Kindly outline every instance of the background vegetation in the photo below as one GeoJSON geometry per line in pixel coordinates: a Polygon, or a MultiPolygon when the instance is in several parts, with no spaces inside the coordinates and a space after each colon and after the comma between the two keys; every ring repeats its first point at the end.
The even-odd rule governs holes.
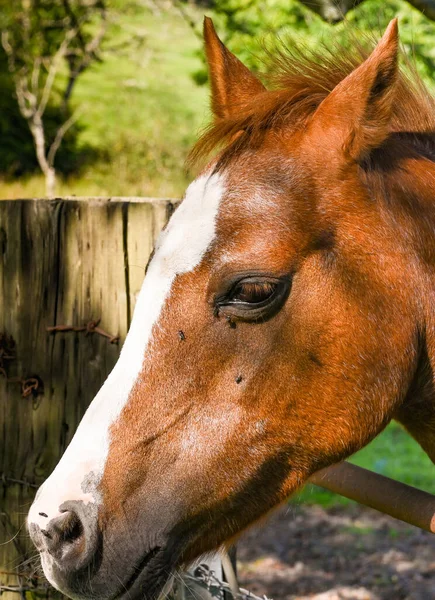
{"type": "MultiPolygon", "coordinates": [[[[358,36],[378,36],[392,17],[399,15],[403,45],[408,54],[414,57],[417,67],[429,86],[433,87],[432,74],[435,70],[435,23],[403,0],[366,0],[346,15],[348,22],[333,24],[326,22],[298,0],[230,0],[186,2],[182,0],[107,0],[108,24],[98,57],[77,80],[69,104],[70,113],[81,106],[80,118],[65,137],[56,159],[56,167],[63,176],[57,187],[58,195],[119,195],[180,196],[190,176],[184,170],[184,160],[190,147],[209,118],[207,78],[202,52],[201,30],[203,14],[214,15],[221,36],[233,51],[257,72],[266,70],[264,48],[278,37],[286,43],[313,47],[333,41],[348,44],[349,24],[358,31],[358,36]]],[[[44,180],[39,170],[27,124],[19,113],[5,53],[0,48],[0,81],[2,88],[0,103],[0,199],[44,195],[44,180]]],[[[48,138],[57,125],[66,75],[65,69],[57,78],[47,111],[48,138]]],[[[20,2],[10,4],[5,0],[0,0],[0,27],[4,28],[11,6],[20,6],[20,2]]],[[[20,0],[23,4],[32,2],[43,5],[45,0],[20,0]]]]}
{"type": "MultiPolygon", "coordinates": [[[[434,88],[435,56],[435,23],[403,0],[367,0],[347,14],[347,22],[328,23],[297,0],[225,0],[189,3],[179,0],[112,0],[107,3],[109,14],[107,29],[98,58],[78,78],[70,100],[70,111],[82,106],[81,116],[65,137],[57,157],[57,168],[62,175],[57,188],[58,195],[147,196],[176,197],[181,195],[189,179],[183,165],[188,150],[209,118],[207,77],[202,54],[201,27],[204,13],[214,16],[220,34],[231,49],[255,71],[266,71],[265,48],[278,36],[287,43],[313,47],[333,42],[349,43],[349,25],[357,30],[359,38],[378,36],[392,17],[399,16],[403,46],[430,88],[434,88]]],[[[5,52],[0,50],[0,199],[44,196],[44,179],[39,169],[27,123],[18,110],[13,81],[5,52]]],[[[434,467],[413,441],[396,425],[392,425],[370,445],[353,458],[356,463],[433,492],[434,467]]],[[[63,89],[68,71],[64,68],[56,81],[46,115],[48,138],[58,125],[63,89]]],[[[334,500],[328,493],[307,489],[300,496],[306,501],[329,503],[334,500]]],[[[8,11],[4,3],[0,16],[0,26],[4,28],[8,11]]]]}

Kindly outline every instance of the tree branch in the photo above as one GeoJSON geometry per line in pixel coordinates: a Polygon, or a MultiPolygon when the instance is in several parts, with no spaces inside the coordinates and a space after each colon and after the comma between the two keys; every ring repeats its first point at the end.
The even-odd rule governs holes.
{"type": "Polygon", "coordinates": [[[75,110],[72,114],[57,130],[56,135],[49,149],[47,157],[48,166],[53,167],[54,165],[55,157],[58,150],[64,137],[67,132],[73,125],[78,119],[84,109],[82,105],[75,110]]]}
{"type": "Polygon", "coordinates": [[[105,13],[102,13],[102,19],[100,28],[96,34],[85,47],[82,59],[76,66],[73,61],[68,61],[70,70],[70,74],[66,88],[63,97],[63,105],[66,106],[70,98],[76,81],[80,74],[91,64],[93,60],[97,60],[97,55],[96,53],[100,46],[107,29],[107,23],[105,13]]]}
{"type": "Polygon", "coordinates": [[[191,29],[196,37],[203,41],[203,37],[202,32],[199,31],[197,27],[197,23],[192,19],[186,10],[184,4],[179,0],[172,0],[172,5],[178,12],[182,18],[187,24],[191,29]]]}
{"type": "Polygon", "coordinates": [[[100,18],[100,26],[94,36],[86,43],[81,32],[81,23],[77,18],[72,8],[69,0],[63,0],[63,5],[74,27],[77,31],[77,38],[80,44],[80,48],[71,53],[67,58],[70,74],[63,96],[63,108],[65,108],[71,96],[76,81],[79,75],[95,60],[99,60],[97,52],[106,33],[107,29],[107,12],[104,0],[97,1],[100,18]],[[74,60],[74,57],[79,58],[81,60],[74,60]]]}
{"type": "Polygon", "coordinates": [[[347,13],[365,0],[300,0],[300,2],[317,14],[324,20],[331,23],[336,23],[342,21],[347,13]]]}
{"type": "Polygon", "coordinates": [[[424,14],[428,18],[435,21],[435,0],[407,0],[409,4],[413,6],[424,14]]]}
{"type": "Polygon", "coordinates": [[[39,87],[39,82],[41,63],[42,61],[40,57],[35,57],[32,73],[31,80],[31,88],[32,92],[36,97],[39,87]]]}
{"type": "Polygon", "coordinates": [[[31,118],[35,111],[36,101],[36,97],[32,97],[29,93],[27,89],[27,79],[25,76],[21,76],[17,75],[19,76],[15,76],[15,89],[18,103],[20,111],[23,117],[28,120],[31,118]]]}
{"type": "MultiPolygon", "coordinates": [[[[326,21],[332,23],[337,23],[343,20],[348,12],[356,7],[365,0],[300,0],[301,3],[317,14],[326,21]]],[[[407,0],[409,4],[413,6],[421,12],[428,18],[435,21],[435,0],[407,0]]]]}
{"type": "Polygon", "coordinates": [[[15,56],[12,45],[9,40],[9,32],[6,30],[2,30],[1,35],[1,40],[2,46],[8,58],[8,66],[11,73],[15,72],[16,68],[15,61],[15,56]]]}
{"type": "Polygon", "coordinates": [[[65,55],[66,50],[71,41],[77,34],[77,29],[72,29],[67,31],[64,38],[57,51],[52,58],[47,77],[44,86],[38,108],[38,111],[41,117],[44,113],[51,93],[52,87],[62,59],[65,55]]]}

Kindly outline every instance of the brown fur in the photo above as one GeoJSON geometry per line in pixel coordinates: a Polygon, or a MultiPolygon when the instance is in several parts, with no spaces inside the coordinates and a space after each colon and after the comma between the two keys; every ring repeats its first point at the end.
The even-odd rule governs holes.
{"type": "MultiPolygon", "coordinates": [[[[256,91],[249,96],[245,95],[241,109],[228,113],[223,109],[223,95],[212,94],[212,108],[216,117],[192,150],[189,159],[191,166],[199,162],[217,148],[224,150],[220,164],[226,164],[247,149],[261,146],[265,134],[272,131],[303,129],[323,101],[340,83],[366,60],[370,54],[370,41],[364,46],[355,39],[354,44],[347,49],[340,46],[323,48],[317,51],[280,47],[271,57],[268,65],[270,90],[256,91]]],[[[398,74],[391,115],[386,123],[387,133],[402,132],[435,133],[435,102],[416,72],[414,66],[403,56],[404,67],[398,74]]],[[[213,69],[210,63],[213,86],[213,69]]],[[[226,55],[232,55],[227,49],[226,55]]],[[[347,105],[352,107],[352,101],[347,105]]]]}
{"type": "Polygon", "coordinates": [[[226,192],[221,202],[214,241],[198,267],[176,278],[145,357],[142,372],[117,423],[112,427],[110,451],[101,485],[103,509],[100,515],[101,530],[124,540],[126,531],[139,531],[149,545],[161,539],[175,543],[168,568],[226,542],[287,497],[316,470],[344,459],[365,445],[396,416],[435,459],[435,321],[433,313],[435,258],[435,150],[433,104],[418,81],[412,83],[397,71],[397,25],[394,21],[370,57],[360,65],[350,53],[319,62],[303,59],[293,62],[278,56],[278,90],[264,92],[220,43],[210,23],[205,25],[216,121],[194,151],[196,157],[220,145],[224,148],[212,167],[225,174],[226,192]],[[215,299],[231,277],[249,272],[261,273],[268,277],[292,277],[291,291],[279,311],[270,318],[254,323],[236,319],[230,308],[216,313],[215,299]]]}

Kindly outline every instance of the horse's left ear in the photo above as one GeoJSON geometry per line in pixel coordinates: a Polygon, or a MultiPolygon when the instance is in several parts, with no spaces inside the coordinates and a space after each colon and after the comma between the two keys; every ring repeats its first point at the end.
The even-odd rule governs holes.
{"type": "Polygon", "coordinates": [[[265,91],[264,86],[249,70],[243,63],[226,48],[217,35],[212,20],[205,16],[204,23],[204,38],[211,85],[211,102],[213,112],[216,118],[224,118],[236,114],[243,109],[245,104],[257,94],[265,91]]]}
{"type": "Polygon", "coordinates": [[[324,132],[329,131],[332,149],[338,150],[337,145],[343,150],[347,158],[358,161],[368,155],[370,151],[381,145],[387,137],[394,104],[396,83],[398,78],[398,48],[399,40],[397,19],[393,19],[389,25],[381,40],[368,59],[337,85],[334,89],[320,105],[313,116],[312,124],[315,132],[319,133],[318,127],[324,132]]]}

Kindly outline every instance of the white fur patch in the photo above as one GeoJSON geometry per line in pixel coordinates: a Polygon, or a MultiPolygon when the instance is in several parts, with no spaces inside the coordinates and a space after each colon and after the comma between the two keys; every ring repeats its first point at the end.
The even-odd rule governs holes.
{"type": "Polygon", "coordinates": [[[85,414],[70,444],[56,468],[40,489],[29,513],[28,522],[37,524],[44,529],[48,521],[59,514],[59,506],[65,501],[80,500],[87,502],[98,502],[94,486],[101,480],[109,449],[109,429],[119,416],[140,373],[154,326],[157,322],[176,276],[190,271],[199,265],[215,236],[215,223],[224,189],[223,177],[217,174],[201,176],[190,185],[183,201],[172,217],[166,229],[161,234],[136,304],[131,326],[117,363],[85,414]],[[40,512],[45,513],[48,517],[41,517],[40,512]]]}

